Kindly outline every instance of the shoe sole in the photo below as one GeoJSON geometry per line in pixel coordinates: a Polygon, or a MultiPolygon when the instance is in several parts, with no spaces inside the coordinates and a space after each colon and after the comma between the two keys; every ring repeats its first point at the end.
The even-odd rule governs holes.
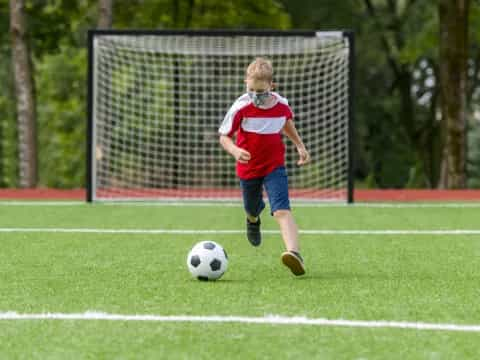
{"type": "Polygon", "coordinates": [[[286,252],[282,254],[281,259],[284,265],[288,267],[291,270],[294,275],[299,276],[305,274],[305,270],[304,266],[302,262],[298,257],[293,254],[289,252],[286,252]]]}
{"type": "Polygon", "coordinates": [[[258,242],[253,242],[248,239],[249,243],[254,247],[259,247],[261,245],[261,241],[257,243],[258,242]]]}

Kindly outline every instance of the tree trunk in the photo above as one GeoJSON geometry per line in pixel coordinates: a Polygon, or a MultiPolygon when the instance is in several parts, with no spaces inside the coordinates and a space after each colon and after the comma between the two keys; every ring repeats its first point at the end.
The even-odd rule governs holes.
{"type": "Polygon", "coordinates": [[[10,0],[10,29],[12,45],[12,57],[16,98],[17,119],[19,150],[19,183],[20,187],[35,187],[37,183],[37,158],[36,117],[36,113],[34,84],[32,64],[27,39],[25,8],[25,0],[10,0]]]}
{"type": "Polygon", "coordinates": [[[97,27],[100,28],[111,28],[112,26],[112,14],[113,0],[99,0],[99,13],[97,27]]]}
{"type": "Polygon", "coordinates": [[[469,0],[439,0],[440,37],[440,93],[442,120],[442,125],[444,132],[444,139],[441,180],[440,187],[453,189],[466,187],[466,114],[468,39],[468,24],[469,0]]]}

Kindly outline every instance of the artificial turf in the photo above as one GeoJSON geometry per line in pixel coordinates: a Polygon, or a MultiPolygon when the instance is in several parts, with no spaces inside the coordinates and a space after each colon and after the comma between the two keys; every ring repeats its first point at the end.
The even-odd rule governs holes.
{"type": "MultiPolygon", "coordinates": [[[[163,234],[89,233],[6,232],[6,228],[25,229],[110,229],[243,230],[244,218],[240,206],[190,206],[82,205],[0,206],[0,313],[81,313],[92,311],[116,314],[258,316],[273,315],[356,320],[375,320],[459,324],[480,324],[480,266],[480,235],[309,234],[301,236],[302,254],[306,260],[307,275],[297,278],[281,265],[279,257],[284,248],[278,234],[265,234],[262,247],[252,248],[242,234],[163,234]],[[217,282],[200,282],[191,278],[186,266],[186,254],[196,242],[210,238],[227,248],[230,260],[228,272],[217,282]]],[[[333,326],[214,323],[115,322],[92,320],[0,320],[0,358],[224,358],[415,359],[471,359],[479,356],[480,333],[405,329],[351,328],[333,326]]],[[[301,230],[478,230],[478,208],[418,207],[397,208],[324,206],[294,208],[294,214],[301,230]]],[[[277,229],[274,220],[266,212],[262,218],[263,229],[277,229]]]]}

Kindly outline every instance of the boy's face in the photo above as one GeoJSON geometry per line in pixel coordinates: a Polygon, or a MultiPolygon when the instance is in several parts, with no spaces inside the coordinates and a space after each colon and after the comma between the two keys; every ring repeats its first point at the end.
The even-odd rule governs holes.
{"type": "Polygon", "coordinates": [[[253,102],[254,105],[258,107],[265,106],[270,98],[270,92],[273,86],[273,82],[264,81],[260,81],[255,79],[247,78],[245,81],[246,85],[246,89],[249,96],[253,102]]]}
{"type": "Polygon", "coordinates": [[[273,84],[272,82],[256,80],[256,79],[247,78],[245,81],[247,87],[247,91],[250,92],[263,93],[271,91],[273,84]]]}

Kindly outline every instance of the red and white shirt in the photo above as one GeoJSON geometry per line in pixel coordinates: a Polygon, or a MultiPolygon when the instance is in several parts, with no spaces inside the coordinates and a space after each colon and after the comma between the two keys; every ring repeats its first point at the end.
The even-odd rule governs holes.
{"type": "Polygon", "coordinates": [[[293,118],[293,114],[287,100],[276,93],[272,92],[272,97],[267,106],[257,107],[255,106],[247,93],[238,98],[227,113],[219,129],[219,133],[231,137],[237,134],[236,142],[237,146],[247,151],[251,154],[251,159],[245,164],[237,162],[237,174],[240,179],[251,179],[266,176],[276,168],[285,164],[285,146],[282,140],[282,130],[286,123],[293,118]]]}

